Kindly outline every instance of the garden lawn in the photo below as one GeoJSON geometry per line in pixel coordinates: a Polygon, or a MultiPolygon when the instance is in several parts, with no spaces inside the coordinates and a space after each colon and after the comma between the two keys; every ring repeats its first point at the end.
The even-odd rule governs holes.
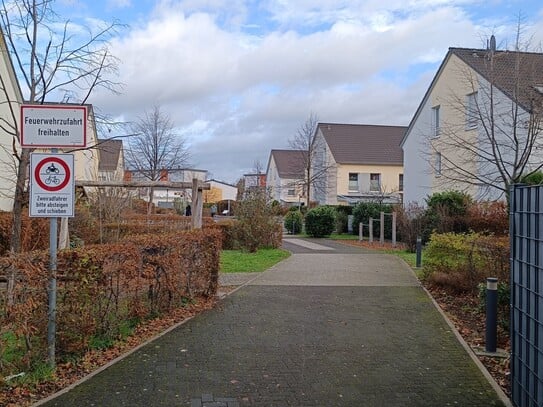
{"type": "Polygon", "coordinates": [[[247,272],[262,272],[280,261],[290,256],[288,251],[281,249],[260,249],[254,253],[245,252],[240,250],[224,250],[221,252],[220,267],[220,272],[224,273],[247,272]]]}

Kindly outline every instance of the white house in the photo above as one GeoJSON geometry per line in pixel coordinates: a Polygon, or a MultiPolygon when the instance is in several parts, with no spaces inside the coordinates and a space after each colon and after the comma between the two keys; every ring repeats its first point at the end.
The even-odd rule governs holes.
{"type": "Polygon", "coordinates": [[[305,167],[307,160],[307,152],[302,150],[281,150],[276,149],[271,150],[266,173],[266,184],[269,190],[270,198],[285,205],[298,205],[303,197],[304,191],[305,167]]]}
{"type": "Polygon", "coordinates": [[[543,136],[540,115],[543,86],[543,54],[495,50],[493,38],[489,49],[450,48],[422,100],[401,143],[404,153],[404,203],[415,202],[424,205],[425,198],[433,193],[448,190],[457,190],[465,192],[478,200],[504,199],[507,188],[506,179],[518,179],[523,175],[539,168],[543,160],[543,136]]]}
{"type": "MultiPolygon", "coordinates": [[[[174,208],[174,202],[180,201],[183,205],[192,200],[192,189],[181,190],[169,188],[155,187],[153,193],[153,203],[159,207],[170,208],[174,208]]],[[[180,182],[186,182],[191,183],[194,178],[204,182],[208,174],[207,170],[187,168],[174,168],[161,170],[159,181],[180,182]]],[[[142,172],[126,170],[125,173],[125,180],[130,181],[149,181],[150,177],[146,177],[142,172]]],[[[149,188],[139,188],[138,193],[140,198],[149,200],[149,188]]]]}
{"type": "Polygon", "coordinates": [[[11,211],[13,207],[13,199],[15,191],[15,186],[17,170],[17,163],[15,158],[13,149],[20,153],[20,147],[16,136],[20,123],[20,106],[23,100],[21,91],[3,35],[0,31],[0,116],[2,119],[2,124],[0,127],[0,210],[7,211],[11,211]]]}

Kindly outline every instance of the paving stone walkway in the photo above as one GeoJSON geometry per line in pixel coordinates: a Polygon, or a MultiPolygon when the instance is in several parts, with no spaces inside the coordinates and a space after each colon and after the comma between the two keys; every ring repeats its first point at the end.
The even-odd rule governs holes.
{"type": "Polygon", "coordinates": [[[330,250],[316,250],[312,255],[308,245],[285,244],[294,254],[223,300],[219,306],[194,318],[66,393],[48,402],[46,406],[241,406],[366,406],[370,407],[449,406],[504,406],[499,396],[464,349],[405,263],[395,257],[345,248],[329,243],[330,250]]]}

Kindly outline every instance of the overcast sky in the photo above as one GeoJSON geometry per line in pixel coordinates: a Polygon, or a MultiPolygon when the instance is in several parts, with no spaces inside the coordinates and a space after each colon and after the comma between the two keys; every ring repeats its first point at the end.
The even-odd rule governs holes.
{"type": "Polygon", "coordinates": [[[539,0],[291,0],[187,0],[183,1],[115,0],[60,0],[55,4],[58,13],[76,23],[89,24],[90,19],[121,22],[127,25],[111,42],[112,53],[120,60],[119,80],[125,84],[120,95],[97,93],[90,100],[101,112],[121,121],[132,121],[157,104],[170,115],[180,134],[189,141],[193,167],[208,170],[213,178],[233,183],[245,173],[252,172],[256,160],[266,166],[271,149],[288,148],[288,141],[313,111],[321,122],[368,124],[407,125],[449,47],[485,47],[487,38],[494,33],[499,48],[511,47],[514,42],[519,13],[522,17],[525,38],[532,37],[532,48],[538,48],[543,37],[543,6],[539,0]]]}

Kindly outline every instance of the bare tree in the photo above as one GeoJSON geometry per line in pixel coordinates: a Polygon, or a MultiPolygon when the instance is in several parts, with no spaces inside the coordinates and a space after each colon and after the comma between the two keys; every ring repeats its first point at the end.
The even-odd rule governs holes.
{"type": "Polygon", "coordinates": [[[428,137],[429,153],[427,159],[434,174],[440,175],[436,179],[442,187],[468,191],[476,187],[477,198],[495,199],[501,196],[508,196],[510,185],[519,181],[524,176],[540,170],[543,165],[542,154],[543,149],[542,128],[543,88],[539,87],[543,80],[543,54],[520,51],[519,37],[514,51],[496,51],[495,39],[491,38],[489,47],[485,50],[454,50],[466,64],[459,66],[456,73],[462,80],[462,87],[469,93],[452,91],[444,106],[452,120],[443,122],[438,129],[439,134],[428,137]]]}
{"type": "MultiPolygon", "coordinates": [[[[62,23],[52,8],[53,0],[20,0],[7,2],[2,0],[0,11],[0,26],[3,33],[8,51],[12,59],[17,77],[23,82],[24,90],[29,93],[23,97],[27,103],[36,104],[71,100],[76,103],[84,104],[95,89],[102,88],[116,92],[120,85],[112,80],[117,70],[117,59],[112,56],[109,50],[108,41],[120,26],[117,22],[92,29],[87,27],[87,35],[75,35],[71,33],[69,20],[62,23]]],[[[11,108],[11,119],[4,118],[2,130],[13,137],[13,153],[17,161],[17,169],[13,208],[13,226],[11,238],[11,250],[17,252],[21,250],[21,221],[23,204],[28,176],[28,167],[31,150],[26,148],[19,151],[17,146],[20,141],[20,130],[17,125],[18,110],[11,108]]],[[[11,97],[8,93],[6,83],[2,79],[1,88],[9,103],[11,97]]]]}
{"type": "MultiPolygon", "coordinates": [[[[155,106],[150,112],[145,112],[133,126],[134,136],[130,138],[127,154],[128,167],[132,170],[140,177],[153,181],[159,181],[164,170],[179,168],[187,165],[190,156],[185,138],[176,132],[174,124],[168,115],[161,110],[159,106],[155,106]]],[[[150,188],[149,199],[149,211],[151,211],[154,192],[154,188],[150,188]]]]}
{"type": "Polygon", "coordinates": [[[318,117],[313,113],[310,114],[306,121],[298,128],[296,133],[289,141],[290,147],[294,150],[300,151],[299,161],[298,159],[300,173],[304,172],[303,178],[298,181],[296,186],[300,187],[303,191],[307,206],[311,201],[311,191],[325,193],[327,188],[326,181],[330,167],[325,161],[319,159],[318,154],[322,151],[323,147],[320,141],[314,136],[318,125],[318,117]]]}
{"type": "Polygon", "coordinates": [[[264,173],[264,166],[260,160],[259,159],[255,159],[253,163],[253,167],[252,170],[253,174],[260,174],[264,173]]]}

